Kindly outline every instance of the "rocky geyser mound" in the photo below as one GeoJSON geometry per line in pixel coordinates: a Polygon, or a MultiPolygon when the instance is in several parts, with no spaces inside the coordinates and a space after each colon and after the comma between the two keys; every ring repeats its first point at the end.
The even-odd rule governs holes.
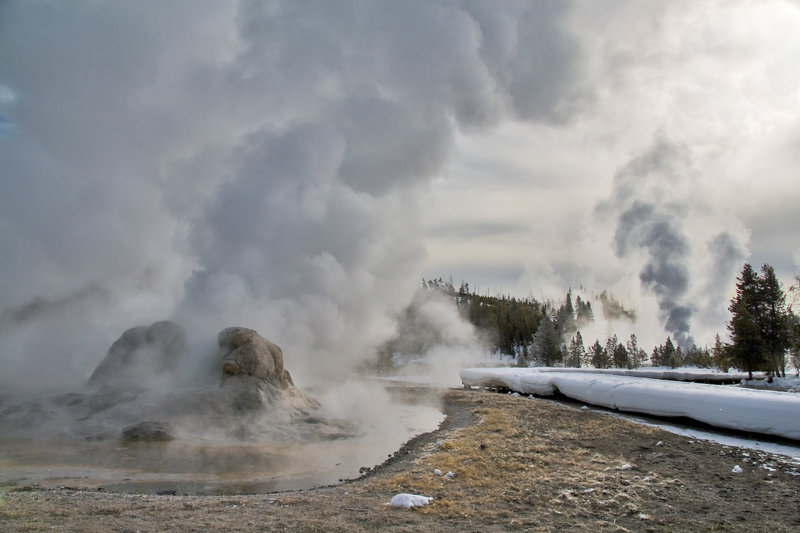
{"type": "Polygon", "coordinates": [[[3,405],[0,411],[0,424],[9,435],[41,437],[75,437],[93,440],[118,438],[126,442],[161,441],[192,437],[255,440],[263,438],[331,438],[349,432],[340,422],[319,420],[314,414],[320,406],[318,402],[298,389],[285,367],[282,349],[249,328],[228,327],[218,334],[215,359],[220,378],[217,386],[191,385],[180,379],[180,373],[195,364],[205,367],[204,357],[186,352],[186,332],[179,324],[162,320],[151,325],[131,328],[113,343],[88,380],[88,392],[75,392],[16,405],[3,405]]]}

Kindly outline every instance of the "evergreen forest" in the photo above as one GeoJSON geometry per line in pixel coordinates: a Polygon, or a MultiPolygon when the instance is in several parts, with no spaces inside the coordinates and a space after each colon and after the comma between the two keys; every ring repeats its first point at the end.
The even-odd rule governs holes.
{"type": "Polygon", "coordinates": [[[567,291],[562,301],[539,301],[532,297],[520,298],[509,295],[480,295],[464,281],[457,288],[451,280],[437,279],[423,280],[417,297],[400,317],[398,335],[379,349],[380,366],[423,354],[438,343],[445,342],[440,332],[419,311],[421,302],[437,297],[454,304],[460,316],[474,327],[488,353],[504,356],[518,366],[619,368],[633,369],[645,365],[672,367],[689,366],[707,368],[716,367],[723,371],[734,368],[747,372],[762,371],[775,376],[785,376],[787,364],[797,372],[797,355],[800,350],[800,321],[791,308],[800,293],[800,276],[789,290],[791,303],[770,265],[764,264],[759,274],[750,264],[745,264],[737,281],[736,294],[730,303],[731,321],[726,325],[730,340],[726,343],[718,333],[711,346],[678,346],[670,336],[649,352],[640,346],[636,334],[620,340],[614,332],[605,338],[585,338],[582,331],[594,330],[596,306],[605,317],[636,321],[636,311],[627,308],[606,290],[588,300],[567,291]]]}

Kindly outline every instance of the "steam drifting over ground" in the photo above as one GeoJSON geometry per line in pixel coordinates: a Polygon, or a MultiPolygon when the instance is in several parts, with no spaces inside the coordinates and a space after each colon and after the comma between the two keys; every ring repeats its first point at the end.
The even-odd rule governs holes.
{"type": "Polygon", "coordinates": [[[784,277],[796,270],[797,235],[783,229],[798,227],[795,141],[800,133],[796,60],[800,53],[800,11],[788,1],[746,4],[543,2],[196,2],[43,2],[2,2],[0,12],[0,98],[0,250],[0,389],[22,392],[82,385],[114,339],[129,327],[171,317],[185,326],[197,352],[224,326],[252,327],[282,346],[298,384],[348,371],[394,333],[394,317],[411,300],[420,278],[448,274],[521,294],[560,296],[569,285],[612,289],[640,312],[640,338],[661,342],[666,333],[703,342],[721,328],[733,275],[750,252],[753,263],[771,262],[784,277]]]}

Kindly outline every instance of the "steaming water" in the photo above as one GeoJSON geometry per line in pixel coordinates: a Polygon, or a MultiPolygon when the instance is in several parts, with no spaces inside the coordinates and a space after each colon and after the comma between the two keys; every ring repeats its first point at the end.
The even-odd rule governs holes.
{"type": "Polygon", "coordinates": [[[381,463],[411,437],[435,429],[445,417],[437,408],[426,405],[392,404],[386,407],[385,418],[397,431],[387,431],[386,426],[380,424],[364,427],[364,435],[354,438],[309,442],[272,442],[239,444],[204,442],[173,441],[162,443],[121,443],[117,441],[89,442],[84,441],[52,442],[0,439],[0,486],[22,487],[36,485],[46,488],[64,486],[130,492],[154,492],[220,494],[251,493],[304,489],[331,484],[358,476],[360,467],[371,467],[381,463]]]}

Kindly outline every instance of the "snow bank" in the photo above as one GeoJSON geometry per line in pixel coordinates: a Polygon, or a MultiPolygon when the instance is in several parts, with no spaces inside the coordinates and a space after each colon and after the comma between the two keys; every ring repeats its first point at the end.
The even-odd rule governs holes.
{"type": "Polygon", "coordinates": [[[785,378],[775,377],[770,382],[768,379],[752,380],[748,380],[742,381],[742,386],[750,388],[770,390],[789,391],[796,392],[800,391],[800,377],[790,377],[785,378]]]}
{"type": "Polygon", "coordinates": [[[648,378],[677,381],[701,381],[706,383],[723,382],[732,383],[748,378],[748,373],[735,372],[725,373],[718,370],[692,367],[683,367],[675,369],[667,367],[652,367],[632,369],[620,369],[616,368],[610,369],[578,368],[535,367],[526,370],[535,372],[586,373],[648,378]]]}
{"type": "Polygon", "coordinates": [[[671,417],[687,417],[716,427],[774,435],[800,440],[800,395],[781,392],[634,377],[598,373],[546,371],[522,368],[474,368],[462,370],[460,375],[464,385],[504,387],[521,393],[545,396],[552,395],[556,389],[566,396],[583,402],[624,411],[671,417]]]}

